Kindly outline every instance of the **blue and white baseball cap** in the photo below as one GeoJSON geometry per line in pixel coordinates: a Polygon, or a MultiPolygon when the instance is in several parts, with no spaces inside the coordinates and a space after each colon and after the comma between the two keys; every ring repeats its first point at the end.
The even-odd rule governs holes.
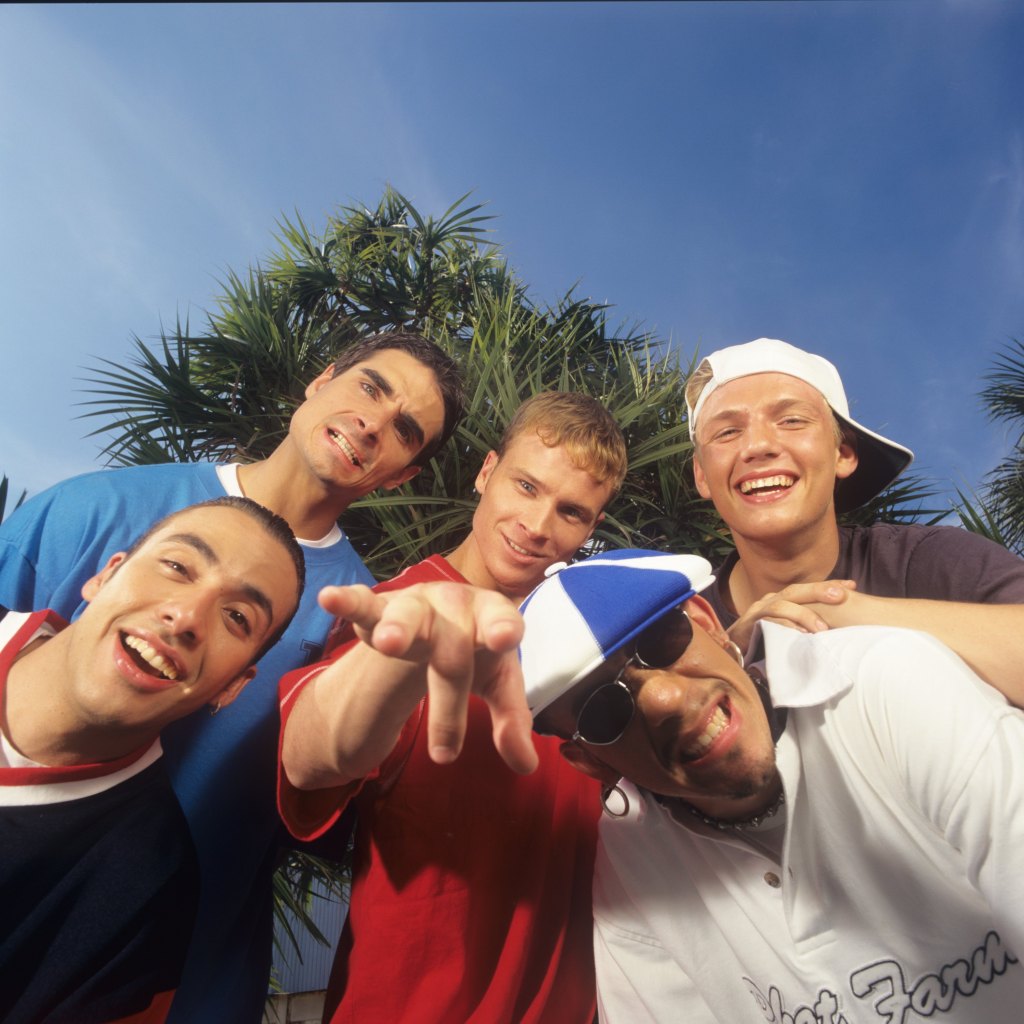
{"type": "Polygon", "coordinates": [[[671,554],[641,549],[621,549],[600,554],[570,565],[553,568],[519,607],[526,624],[519,650],[529,708],[534,717],[560,697],[658,618],[711,585],[714,580],[711,564],[700,556],[671,554]]]}

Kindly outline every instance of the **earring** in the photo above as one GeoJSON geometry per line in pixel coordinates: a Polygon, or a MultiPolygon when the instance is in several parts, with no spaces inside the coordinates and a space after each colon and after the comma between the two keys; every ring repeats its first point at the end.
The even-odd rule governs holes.
{"type": "Polygon", "coordinates": [[[209,713],[211,717],[215,716],[221,710],[221,706],[220,701],[210,706],[209,713]]]}
{"type": "Polygon", "coordinates": [[[743,653],[737,644],[731,640],[725,641],[725,649],[729,654],[738,664],[741,669],[745,667],[745,661],[743,653]]]}
{"type": "Polygon", "coordinates": [[[604,810],[610,817],[621,818],[628,815],[630,807],[628,796],[618,784],[602,787],[601,800],[604,810]],[[609,805],[609,799],[615,794],[615,801],[613,806],[609,805]],[[612,806],[621,808],[616,810],[612,806]]]}

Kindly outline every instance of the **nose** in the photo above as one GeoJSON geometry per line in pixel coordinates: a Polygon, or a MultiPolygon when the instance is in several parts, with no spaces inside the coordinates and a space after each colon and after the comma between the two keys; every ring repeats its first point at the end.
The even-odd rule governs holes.
{"type": "Polygon", "coordinates": [[[744,432],[744,441],[742,454],[745,459],[752,459],[779,454],[779,446],[775,432],[768,424],[755,420],[749,424],[744,432]]]}
{"type": "Polygon", "coordinates": [[[549,536],[551,529],[550,525],[552,517],[555,513],[555,509],[544,501],[533,501],[521,510],[517,523],[532,540],[543,539],[549,536]]]}
{"type": "Polygon", "coordinates": [[[354,418],[356,425],[360,432],[364,441],[368,443],[374,443],[379,439],[383,417],[375,410],[356,414],[354,418]]]}
{"type": "Polygon", "coordinates": [[[670,669],[632,669],[626,673],[626,679],[632,689],[639,714],[649,727],[656,728],[671,720],[685,717],[688,692],[688,685],[686,679],[670,669]]]}
{"type": "Polygon", "coordinates": [[[202,641],[206,633],[206,615],[208,602],[201,600],[198,595],[190,594],[187,599],[178,597],[164,602],[159,609],[159,618],[162,626],[168,634],[188,646],[193,646],[202,641]]]}

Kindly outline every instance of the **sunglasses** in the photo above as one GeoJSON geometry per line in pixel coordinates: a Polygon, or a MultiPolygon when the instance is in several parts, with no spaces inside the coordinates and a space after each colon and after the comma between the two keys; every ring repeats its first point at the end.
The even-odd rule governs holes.
{"type": "Polygon", "coordinates": [[[634,665],[647,669],[664,669],[674,664],[682,657],[693,638],[693,627],[683,608],[675,608],[654,622],[633,640],[631,654],[613,680],[599,686],[591,692],[578,712],[575,732],[570,739],[598,746],[609,745],[619,740],[632,720],[636,707],[634,695],[622,678],[627,669],[634,665]]]}

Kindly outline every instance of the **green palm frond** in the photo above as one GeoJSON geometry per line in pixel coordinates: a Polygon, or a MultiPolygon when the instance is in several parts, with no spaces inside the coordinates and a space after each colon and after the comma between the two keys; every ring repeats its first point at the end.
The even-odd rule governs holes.
{"type": "Polygon", "coordinates": [[[954,507],[962,526],[969,531],[984,537],[1008,548],[1012,547],[1003,533],[997,516],[994,510],[988,507],[984,499],[973,492],[969,497],[959,488],[957,492],[958,502],[954,507]]]}
{"type": "Polygon", "coordinates": [[[896,523],[923,522],[929,525],[936,524],[949,514],[949,507],[928,506],[936,500],[939,490],[935,484],[915,474],[905,474],[884,492],[862,507],[843,514],[839,517],[842,524],[867,526],[877,522],[892,522],[896,523]]]}
{"type": "Polygon", "coordinates": [[[1011,452],[986,477],[982,495],[976,508],[960,493],[961,505],[957,511],[965,525],[995,539],[1017,553],[1024,555],[1024,344],[1012,338],[1005,351],[995,359],[995,368],[984,378],[987,383],[980,393],[990,419],[1007,423],[1011,432],[1011,452]]]}
{"type": "MultiPolygon", "coordinates": [[[[10,493],[9,490],[9,480],[5,473],[0,478],[0,523],[4,520],[8,513],[7,507],[10,493]]],[[[11,509],[11,513],[18,508],[24,501],[27,495],[27,491],[23,490],[11,509]]]]}
{"type": "Polygon", "coordinates": [[[314,898],[330,899],[348,903],[351,879],[348,869],[328,860],[306,853],[289,851],[273,879],[275,928],[274,943],[278,952],[284,952],[282,936],[298,956],[302,957],[293,925],[297,924],[321,944],[326,945],[332,940],[323,934],[312,919],[310,912],[314,898]]]}
{"type": "Polygon", "coordinates": [[[991,418],[1008,421],[1016,427],[1018,434],[1018,448],[1024,433],[1024,345],[1018,339],[1011,339],[1005,351],[996,357],[995,368],[983,378],[987,383],[980,393],[983,402],[991,418]]]}

